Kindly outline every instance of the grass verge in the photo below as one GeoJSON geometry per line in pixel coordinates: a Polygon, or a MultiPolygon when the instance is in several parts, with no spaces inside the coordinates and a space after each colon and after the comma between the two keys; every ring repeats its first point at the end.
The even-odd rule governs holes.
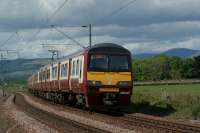
{"type": "Polygon", "coordinates": [[[0,85],[0,89],[4,89],[5,91],[10,92],[22,91],[26,89],[26,81],[20,80],[15,80],[13,81],[4,81],[2,82],[1,80],[0,85]]]}
{"type": "Polygon", "coordinates": [[[200,84],[196,84],[192,85],[169,85],[149,86],[135,86],[133,92],[132,101],[134,105],[135,111],[138,112],[154,115],[167,117],[175,119],[200,119],[200,84]]]}

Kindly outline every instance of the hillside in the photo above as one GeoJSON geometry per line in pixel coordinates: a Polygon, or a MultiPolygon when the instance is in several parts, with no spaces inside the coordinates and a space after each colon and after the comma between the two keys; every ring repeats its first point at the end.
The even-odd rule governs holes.
{"type": "Polygon", "coordinates": [[[41,67],[48,63],[51,60],[47,59],[19,59],[15,60],[12,60],[2,61],[0,67],[0,78],[9,79],[16,80],[26,80],[33,72],[37,70],[41,67]]]}
{"type": "Polygon", "coordinates": [[[200,54],[200,51],[199,50],[195,50],[184,48],[173,48],[175,49],[171,49],[164,52],[158,53],[148,53],[136,54],[134,57],[138,59],[143,59],[150,58],[156,55],[160,54],[168,56],[174,56],[182,58],[188,58],[193,57],[200,54]]]}
{"type": "Polygon", "coordinates": [[[183,58],[191,57],[192,56],[199,52],[198,50],[195,50],[183,48],[174,48],[176,49],[172,49],[167,51],[162,54],[164,54],[168,56],[175,56],[183,58]]]}

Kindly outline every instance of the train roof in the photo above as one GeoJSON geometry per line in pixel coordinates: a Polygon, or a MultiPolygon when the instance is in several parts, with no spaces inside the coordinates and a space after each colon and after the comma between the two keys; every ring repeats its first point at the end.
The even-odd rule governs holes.
{"type": "Polygon", "coordinates": [[[52,65],[52,63],[54,64],[60,62],[64,61],[64,60],[72,58],[78,55],[80,55],[86,52],[91,53],[95,53],[93,52],[98,53],[98,52],[102,53],[106,53],[104,52],[108,53],[112,52],[121,53],[130,53],[129,50],[128,50],[125,48],[117,44],[111,43],[99,43],[101,44],[96,44],[91,47],[88,47],[83,50],[81,50],[79,51],[64,57],[60,59],[46,65],[39,69],[38,71],[42,71],[41,70],[46,68],[52,65]]]}
{"type": "Polygon", "coordinates": [[[101,44],[97,44],[93,46],[87,50],[89,53],[96,52],[101,52],[99,53],[103,52],[107,52],[110,53],[108,52],[123,53],[130,53],[129,50],[128,50],[125,48],[117,44],[111,43],[99,43],[101,44]]]}
{"type": "Polygon", "coordinates": [[[106,48],[104,47],[116,48],[125,49],[125,48],[117,44],[111,43],[99,43],[101,44],[96,44],[94,45],[90,48],[88,46],[89,51],[91,49],[98,48],[103,48],[101,47],[106,48]]]}
{"type": "Polygon", "coordinates": [[[86,52],[99,52],[99,51],[103,52],[101,51],[106,52],[114,52],[115,50],[119,53],[130,53],[129,50],[128,50],[125,48],[117,44],[111,43],[99,43],[101,44],[96,44],[91,47],[88,47],[83,50],[81,50],[72,54],[65,56],[62,58],[58,60],[54,61],[54,63],[62,61],[67,59],[72,58],[75,56],[80,55],[86,52]]]}

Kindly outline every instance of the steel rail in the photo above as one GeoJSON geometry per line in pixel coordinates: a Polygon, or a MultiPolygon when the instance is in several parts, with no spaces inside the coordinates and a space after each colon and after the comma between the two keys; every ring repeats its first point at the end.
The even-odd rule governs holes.
{"type": "MultiPolygon", "coordinates": [[[[85,124],[80,123],[70,120],[63,118],[58,117],[59,119],[63,119],[61,120],[66,122],[67,123],[65,124],[70,123],[70,125],[77,128],[78,129],[83,129],[84,131],[93,132],[99,133],[103,133],[108,132],[101,129],[96,128],[85,124]]],[[[38,120],[40,122],[45,125],[46,125],[51,128],[56,130],[62,133],[66,132],[65,128],[62,129],[51,123],[40,118],[34,117],[34,119],[38,120]]],[[[26,113],[27,115],[34,116],[34,114],[30,114],[30,111],[27,109],[26,109],[19,104],[15,102],[14,102],[18,109],[19,109],[26,113]]],[[[41,110],[36,108],[25,101],[25,99],[23,99],[25,103],[33,108],[37,109],[39,111],[44,112],[46,111],[41,111],[41,110]]],[[[17,93],[15,96],[14,101],[16,101],[15,98],[16,100],[16,95],[19,96],[19,95],[23,97],[21,94],[17,93]]],[[[50,114],[55,117],[56,117],[56,115],[49,113],[50,114]]]]}
{"type": "Polygon", "coordinates": [[[146,126],[155,130],[163,129],[161,130],[163,131],[168,131],[182,133],[195,133],[200,132],[200,126],[195,126],[190,124],[175,122],[164,120],[157,119],[153,118],[144,117],[135,115],[127,115],[124,117],[120,118],[121,120],[126,121],[133,124],[134,125],[136,125],[136,127],[144,127],[146,126]]]}

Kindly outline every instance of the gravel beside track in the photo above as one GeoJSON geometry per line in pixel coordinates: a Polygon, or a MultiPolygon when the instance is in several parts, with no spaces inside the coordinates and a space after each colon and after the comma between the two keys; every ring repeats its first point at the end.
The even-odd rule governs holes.
{"type": "MultiPolygon", "coordinates": [[[[103,117],[99,118],[97,115],[93,115],[93,113],[89,113],[89,111],[83,111],[82,109],[78,109],[71,107],[71,109],[67,109],[67,107],[63,105],[56,104],[52,104],[52,102],[51,102],[34,97],[29,94],[21,93],[19,93],[23,95],[27,102],[33,106],[42,110],[46,112],[49,112],[54,114],[57,116],[59,116],[73,121],[94,127],[94,128],[103,130],[105,132],[117,132],[115,133],[128,132],[134,133],[136,132],[132,129],[127,128],[127,126],[117,122],[121,122],[119,121],[116,122],[119,124],[116,124],[115,120],[117,119],[113,117],[112,116],[113,120],[109,118],[103,117]],[[115,122],[115,124],[109,123],[111,122],[107,122],[104,120],[115,122]],[[73,110],[74,108],[74,112],[73,110]],[[124,126],[121,126],[122,125],[124,126]]],[[[94,114],[96,114],[95,112],[94,114]]]]}
{"type": "Polygon", "coordinates": [[[23,130],[19,133],[53,133],[59,133],[58,131],[52,128],[51,128],[37,120],[31,117],[30,117],[23,112],[17,109],[13,102],[13,101],[15,97],[13,94],[6,100],[5,105],[5,109],[6,107],[8,111],[5,113],[11,118],[12,118],[15,123],[15,124],[12,125],[7,132],[7,133],[14,132],[18,133],[18,127],[22,129],[23,130]]]}
{"type": "Polygon", "coordinates": [[[85,133],[89,132],[94,133],[100,133],[105,132],[105,131],[95,128],[89,126],[76,122],[72,121],[48,112],[42,110],[34,107],[25,101],[24,97],[21,95],[16,93],[15,104],[19,110],[23,111],[28,115],[41,122],[42,123],[47,125],[52,128],[57,130],[58,131],[62,133],[75,132],[81,132],[85,133]]]}
{"type": "MultiPolygon", "coordinates": [[[[8,110],[5,106],[4,104],[7,99],[8,99],[10,95],[3,96],[1,92],[1,89],[0,91],[0,133],[5,133],[9,131],[12,126],[16,124],[15,123],[13,119],[7,115],[8,110]]],[[[18,131],[13,132],[13,131],[8,132],[10,133],[22,133],[22,128],[18,127],[14,128],[18,130],[18,131]]]]}
{"type": "MultiPolygon", "coordinates": [[[[68,106],[64,105],[57,104],[53,104],[53,102],[51,102],[38,98],[34,97],[27,93],[25,95],[23,92],[23,96],[31,98],[34,101],[43,105],[49,106],[50,107],[61,112],[70,113],[73,115],[84,116],[86,119],[89,118],[94,121],[94,124],[96,121],[104,123],[105,124],[111,125],[111,129],[112,128],[114,124],[119,130],[114,130],[109,132],[127,132],[148,133],[164,133],[168,132],[173,133],[200,133],[200,125],[196,124],[186,123],[183,122],[169,121],[162,118],[147,115],[134,113],[135,114],[126,114],[122,115],[118,113],[114,113],[98,112],[93,112],[68,106]]],[[[99,125],[100,127],[103,125],[99,125]]]]}

